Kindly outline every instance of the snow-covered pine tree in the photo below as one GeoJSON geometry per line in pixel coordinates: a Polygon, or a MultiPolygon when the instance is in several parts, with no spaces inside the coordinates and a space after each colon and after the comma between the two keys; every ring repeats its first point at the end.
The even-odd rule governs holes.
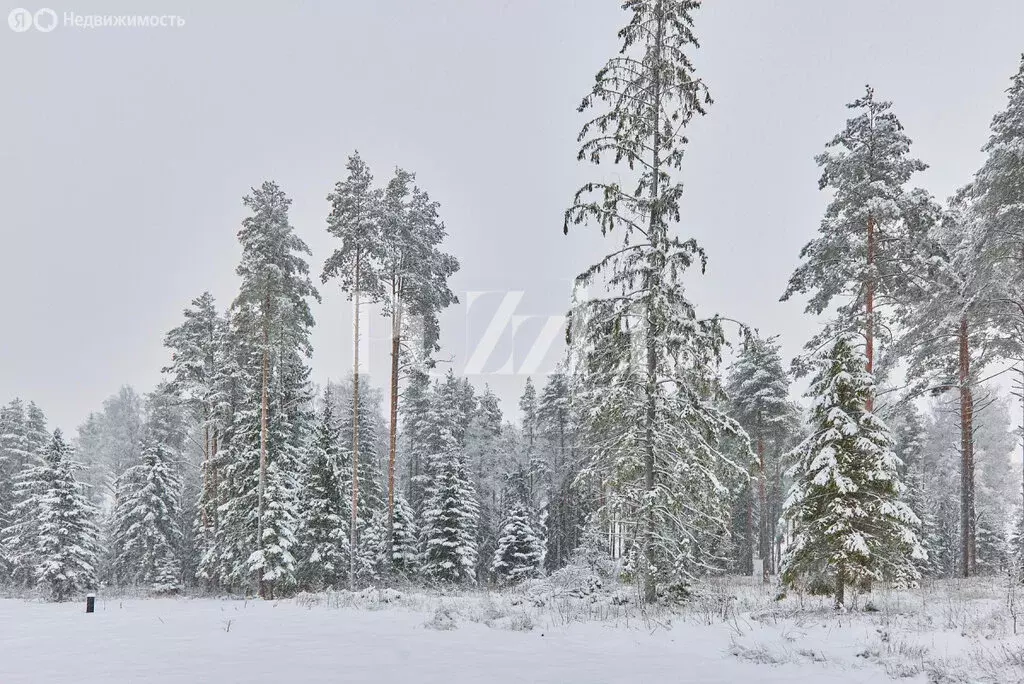
{"type": "Polygon", "coordinates": [[[867,85],[865,95],[846,106],[857,113],[815,159],[822,171],[818,188],[834,193],[819,227],[819,236],[805,245],[799,254],[802,262],[791,277],[782,301],[798,293],[811,295],[805,310],[818,316],[829,309],[835,299],[843,300],[833,321],[807,345],[813,350],[842,332],[861,331],[866,338],[868,372],[876,372],[875,344],[879,330],[885,330],[888,324],[879,314],[901,299],[910,279],[926,271],[918,245],[923,235],[939,215],[939,208],[928,193],[920,189],[906,189],[913,174],[927,168],[924,163],[909,156],[911,142],[888,102],[876,99],[873,88],[867,85]]]}
{"type": "Polygon", "coordinates": [[[1017,444],[1010,415],[1009,404],[1005,397],[996,395],[989,398],[983,403],[978,413],[975,432],[976,456],[978,466],[976,523],[977,533],[977,569],[979,574],[1002,576],[1010,569],[1010,536],[1007,532],[1013,527],[1013,514],[1019,494],[1017,468],[1012,465],[1010,459],[1017,444]]]}
{"type": "MultiPolygon", "coordinates": [[[[329,233],[343,242],[325,262],[320,280],[325,284],[332,278],[338,279],[342,289],[353,302],[353,390],[352,397],[355,407],[351,415],[356,422],[359,418],[360,370],[359,360],[361,303],[363,296],[369,301],[380,301],[384,295],[380,264],[383,255],[381,219],[383,193],[372,187],[372,176],[368,167],[356,151],[345,164],[349,174],[346,180],[337,182],[334,191],[327,196],[332,208],[327,219],[329,233]]],[[[350,548],[356,548],[359,525],[357,520],[359,486],[358,465],[360,458],[360,427],[357,421],[352,428],[352,480],[350,522],[350,548]]],[[[354,583],[356,571],[354,553],[350,558],[349,578],[354,583]]]]}
{"type": "Polygon", "coordinates": [[[156,594],[176,593],[182,586],[182,571],[183,536],[179,526],[182,486],[180,477],[182,417],[169,387],[163,385],[149,397],[144,432],[141,463],[126,470],[118,480],[117,502],[112,514],[111,545],[117,554],[113,561],[113,576],[121,585],[146,586],[156,594]]]}
{"type": "Polygon", "coordinates": [[[795,480],[784,506],[784,514],[793,527],[794,537],[782,560],[782,582],[791,587],[806,577],[825,578],[833,588],[837,610],[845,607],[845,589],[872,580],[885,580],[900,584],[911,584],[920,577],[915,562],[926,558],[917,536],[919,520],[901,498],[904,488],[899,477],[900,460],[892,450],[892,441],[887,427],[866,408],[875,391],[874,379],[866,369],[866,358],[846,335],[841,335],[821,352],[816,361],[818,369],[807,395],[813,399],[811,435],[795,449],[797,460],[791,471],[795,480]]]}
{"type": "MultiPolygon", "coordinates": [[[[1015,329],[1016,359],[1024,361],[1024,54],[1018,69],[1011,81],[1006,108],[994,116],[990,128],[990,137],[983,149],[986,159],[967,189],[980,222],[983,234],[981,259],[994,265],[993,285],[1007,325],[1015,329]]],[[[1016,554],[1024,560],[1024,507],[1022,509],[1016,554]]]]}
{"type": "MultiPolygon", "coordinates": [[[[1017,334],[1018,347],[1024,347],[1024,54],[1018,70],[1011,80],[1006,108],[995,115],[991,123],[989,139],[983,149],[987,156],[967,190],[981,222],[984,235],[983,258],[995,264],[994,278],[999,291],[1005,313],[1013,319],[1017,334]]],[[[1018,348],[1018,359],[1024,358],[1024,349],[1018,348]]]]}
{"type": "Polygon", "coordinates": [[[604,234],[621,230],[623,246],[577,277],[577,291],[604,283],[610,292],[575,304],[569,333],[575,352],[574,368],[583,375],[581,400],[586,404],[589,461],[585,474],[594,487],[607,492],[602,512],[607,524],[635,520],[623,528],[642,581],[644,601],[654,601],[659,582],[687,579],[722,565],[720,545],[728,530],[723,470],[733,469],[718,448],[719,438],[740,428],[712,404],[719,390],[715,371],[724,337],[719,319],[701,320],[684,293],[682,274],[698,259],[703,268],[705,256],[694,240],[683,241],[671,234],[670,223],[679,221],[682,185],[672,174],[681,167],[685,145],[684,126],[711,101],[705,85],[694,73],[689,52],[697,47],[692,14],[700,3],[690,0],[627,0],[623,6],[631,18],[619,34],[623,48],[598,73],[592,90],[579,110],[598,109],[598,114],[581,128],[579,159],[599,163],[610,157],[631,185],[617,181],[588,182],[577,193],[565,215],[564,232],[572,225],[595,222],[604,234]]]}
{"type": "Polygon", "coordinates": [[[518,503],[512,506],[503,525],[497,547],[492,555],[491,571],[501,584],[516,584],[526,579],[538,577],[542,570],[545,552],[543,539],[535,531],[535,516],[524,504],[518,503]]]}
{"type": "Polygon", "coordinates": [[[388,525],[393,525],[399,405],[399,385],[402,360],[409,358],[409,351],[403,347],[407,326],[404,322],[406,315],[418,319],[419,334],[415,347],[436,352],[439,330],[438,315],[441,310],[458,301],[448,286],[448,278],[460,268],[457,259],[439,249],[446,235],[446,229],[438,214],[439,205],[418,187],[412,187],[414,175],[399,168],[385,189],[382,206],[382,222],[381,283],[384,293],[382,314],[391,319],[391,360],[389,394],[389,449],[387,479],[388,525]]]}
{"type": "Polygon", "coordinates": [[[301,587],[312,590],[339,587],[348,570],[347,563],[348,527],[347,516],[349,504],[344,499],[340,459],[341,443],[332,387],[328,386],[325,390],[310,446],[300,499],[299,518],[299,553],[297,575],[301,587]]]}
{"type": "Polygon", "coordinates": [[[43,453],[40,464],[29,471],[31,475],[25,480],[34,502],[22,510],[38,515],[32,556],[35,563],[35,583],[51,601],[65,601],[78,592],[95,587],[99,547],[99,533],[95,520],[97,513],[81,491],[81,487],[74,477],[75,464],[72,459],[72,449],[64,440],[60,430],[56,430],[43,453]]]}
{"type": "Polygon", "coordinates": [[[236,273],[241,277],[240,291],[229,312],[246,386],[242,392],[242,406],[234,415],[236,423],[231,445],[231,463],[226,474],[233,490],[221,508],[227,525],[229,518],[234,528],[228,533],[234,550],[232,576],[244,584],[255,583],[261,596],[268,599],[293,584],[297,488],[296,479],[302,471],[302,453],[309,426],[309,333],[314,323],[308,300],[319,300],[303,255],[309,254],[309,248],[295,233],[287,215],[290,201],[276,184],[267,180],[242,201],[252,214],[244,219],[238,235],[244,252],[236,273]]]}
{"type": "MultiPolygon", "coordinates": [[[[1015,521],[1010,543],[1011,556],[1015,562],[1017,571],[1024,582],[1024,500],[1018,498],[1018,503],[1022,504],[1015,521]]],[[[1021,364],[1015,368],[1016,374],[1012,387],[1011,395],[1018,403],[1020,408],[1024,408],[1024,359],[1021,364]]],[[[1016,432],[1023,453],[1024,451],[1024,416],[1021,416],[1016,432]]],[[[1024,481],[1022,481],[1022,491],[1018,495],[1024,492],[1024,481]]]]}
{"type": "MultiPolygon", "coordinates": [[[[942,397],[929,401],[925,421],[925,447],[923,451],[925,504],[933,525],[930,536],[926,543],[929,571],[934,577],[951,578],[961,573],[960,504],[959,494],[961,486],[960,422],[955,406],[956,402],[942,397]]],[[[927,518],[922,523],[929,522],[927,518]]]]}
{"type": "Polygon", "coordinates": [[[916,287],[906,289],[898,316],[903,332],[895,347],[896,354],[907,359],[911,389],[914,393],[956,391],[959,399],[960,445],[961,560],[959,567],[965,578],[976,571],[976,484],[974,448],[975,432],[973,425],[977,404],[975,396],[988,366],[999,360],[1013,358],[1019,345],[1012,328],[1008,327],[997,277],[998,262],[985,257],[986,230],[969,197],[969,189],[963,189],[954,199],[940,222],[932,227],[923,246],[930,257],[928,270],[923,273],[916,287]]]}
{"type": "Polygon", "coordinates": [[[775,572],[775,543],[777,526],[781,517],[782,491],[782,459],[794,442],[799,430],[800,411],[789,399],[789,378],[783,367],[779,345],[775,337],[765,339],[752,332],[746,339],[735,364],[730,368],[726,383],[726,389],[731,414],[749,435],[754,448],[755,458],[752,464],[747,500],[747,538],[753,542],[743,555],[748,556],[752,550],[764,562],[763,571],[766,577],[775,572]]]}

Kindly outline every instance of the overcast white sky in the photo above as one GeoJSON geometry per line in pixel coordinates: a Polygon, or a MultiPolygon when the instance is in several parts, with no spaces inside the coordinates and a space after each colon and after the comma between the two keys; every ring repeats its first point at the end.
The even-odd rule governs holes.
{"type": "MultiPolygon", "coordinates": [[[[524,291],[517,314],[547,316],[564,312],[570,279],[598,252],[599,240],[581,233],[561,235],[561,214],[587,169],[575,163],[576,107],[598,68],[617,48],[615,33],[626,17],[612,0],[382,0],[375,2],[150,2],[144,11],[185,17],[184,28],[57,28],[51,33],[0,31],[0,110],[5,131],[0,142],[0,403],[17,396],[37,401],[58,426],[71,430],[123,383],[150,390],[168,358],[161,341],[191,299],[209,288],[226,307],[235,293],[241,197],[265,179],[275,179],[293,199],[292,222],[314,250],[311,266],[317,275],[332,245],[324,229],[327,194],[357,147],[383,183],[397,164],[409,169],[442,206],[453,252],[463,264],[453,283],[465,303],[469,291],[524,291]]],[[[869,82],[894,106],[915,143],[913,152],[932,166],[918,181],[941,198],[969,179],[1023,48],[1024,4],[1016,0],[863,0],[854,4],[816,0],[710,0],[698,15],[699,67],[717,102],[691,129],[682,233],[699,237],[711,256],[709,274],[692,292],[703,311],[735,317],[783,338],[786,354],[796,353],[815,327],[798,302],[777,302],[803,243],[814,234],[824,205],[813,157],[844,124],[847,103],[869,82]]],[[[348,306],[333,286],[326,286],[314,336],[316,381],[346,373],[351,358],[348,306]]],[[[503,296],[480,296],[468,318],[464,303],[445,314],[442,344],[459,369],[466,359],[466,338],[477,339],[503,296]]],[[[95,1],[50,3],[57,14],[136,14],[140,3],[95,1]]],[[[495,386],[511,411],[523,377],[491,375],[472,378],[495,386]]],[[[525,322],[517,339],[518,363],[543,320],[525,322]]],[[[387,349],[374,338],[370,366],[378,385],[387,349]]],[[[501,368],[512,346],[507,334],[484,370],[501,368]]]]}

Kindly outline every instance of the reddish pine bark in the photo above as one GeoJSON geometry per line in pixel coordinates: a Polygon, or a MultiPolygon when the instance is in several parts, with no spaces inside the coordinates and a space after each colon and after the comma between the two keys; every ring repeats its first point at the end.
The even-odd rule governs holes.
{"type": "Polygon", "coordinates": [[[974,488],[973,417],[973,398],[970,383],[970,363],[968,329],[968,320],[965,314],[960,320],[959,331],[959,379],[961,426],[961,557],[963,577],[968,577],[975,573],[975,548],[976,544],[974,488]]]}

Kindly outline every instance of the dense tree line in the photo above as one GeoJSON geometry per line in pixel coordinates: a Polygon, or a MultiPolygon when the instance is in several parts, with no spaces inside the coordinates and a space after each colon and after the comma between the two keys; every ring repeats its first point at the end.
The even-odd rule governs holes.
{"type": "Polygon", "coordinates": [[[569,308],[566,357],[539,385],[526,378],[516,416],[505,417],[495,393],[439,367],[440,313],[458,300],[448,284],[460,263],[444,250],[447,233],[438,205],[403,168],[381,186],[357,152],[329,195],[325,229],[337,242],[320,269],[321,285],[337,284],[355,306],[352,374],[318,388],[311,381],[313,306],[319,299],[310,250],[289,219],[291,199],[271,180],[244,197],[237,296],[225,307],[205,292],[190,303],[180,324],[166,334],[165,381],[145,396],[125,386],[85,420],[73,441],[50,429],[40,408],[16,399],[0,409],[0,569],[7,584],[61,600],[102,584],[141,587],[159,594],[191,589],[279,596],[301,591],[401,582],[509,585],[558,571],[584,551],[608,556],[645,602],[686,595],[693,581],[722,572],[779,576],[782,586],[828,592],[844,607],[847,593],[880,581],[910,584],[925,578],[1019,571],[1024,557],[1024,510],[1009,458],[1014,442],[1010,407],[996,379],[1024,356],[1024,60],[992,125],[983,165],[944,205],[911,182],[927,165],[911,155],[911,140],[892,108],[869,87],[848,106],[852,116],[816,159],[829,200],[816,236],[804,247],[782,299],[807,296],[806,311],[825,322],[788,369],[777,338],[701,311],[683,286],[686,276],[707,266],[699,244],[677,234],[684,213],[682,175],[688,123],[710,109],[711,98],[691,59],[698,46],[693,0],[626,0],[619,52],[604,65],[582,102],[578,160],[598,166],[564,213],[565,233],[592,226],[614,242],[605,256],[581,273],[569,308]],[[358,363],[360,307],[373,307],[390,322],[390,370],[385,388],[372,388],[358,363]],[[813,377],[804,404],[793,399],[791,382],[806,373],[813,377]]]}

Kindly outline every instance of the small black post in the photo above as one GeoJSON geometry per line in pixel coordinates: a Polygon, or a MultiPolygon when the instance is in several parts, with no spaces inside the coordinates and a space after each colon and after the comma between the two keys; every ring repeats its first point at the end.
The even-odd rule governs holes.
{"type": "Polygon", "coordinates": [[[86,613],[94,613],[95,603],[95,594],[88,594],[86,598],[86,613]]]}

